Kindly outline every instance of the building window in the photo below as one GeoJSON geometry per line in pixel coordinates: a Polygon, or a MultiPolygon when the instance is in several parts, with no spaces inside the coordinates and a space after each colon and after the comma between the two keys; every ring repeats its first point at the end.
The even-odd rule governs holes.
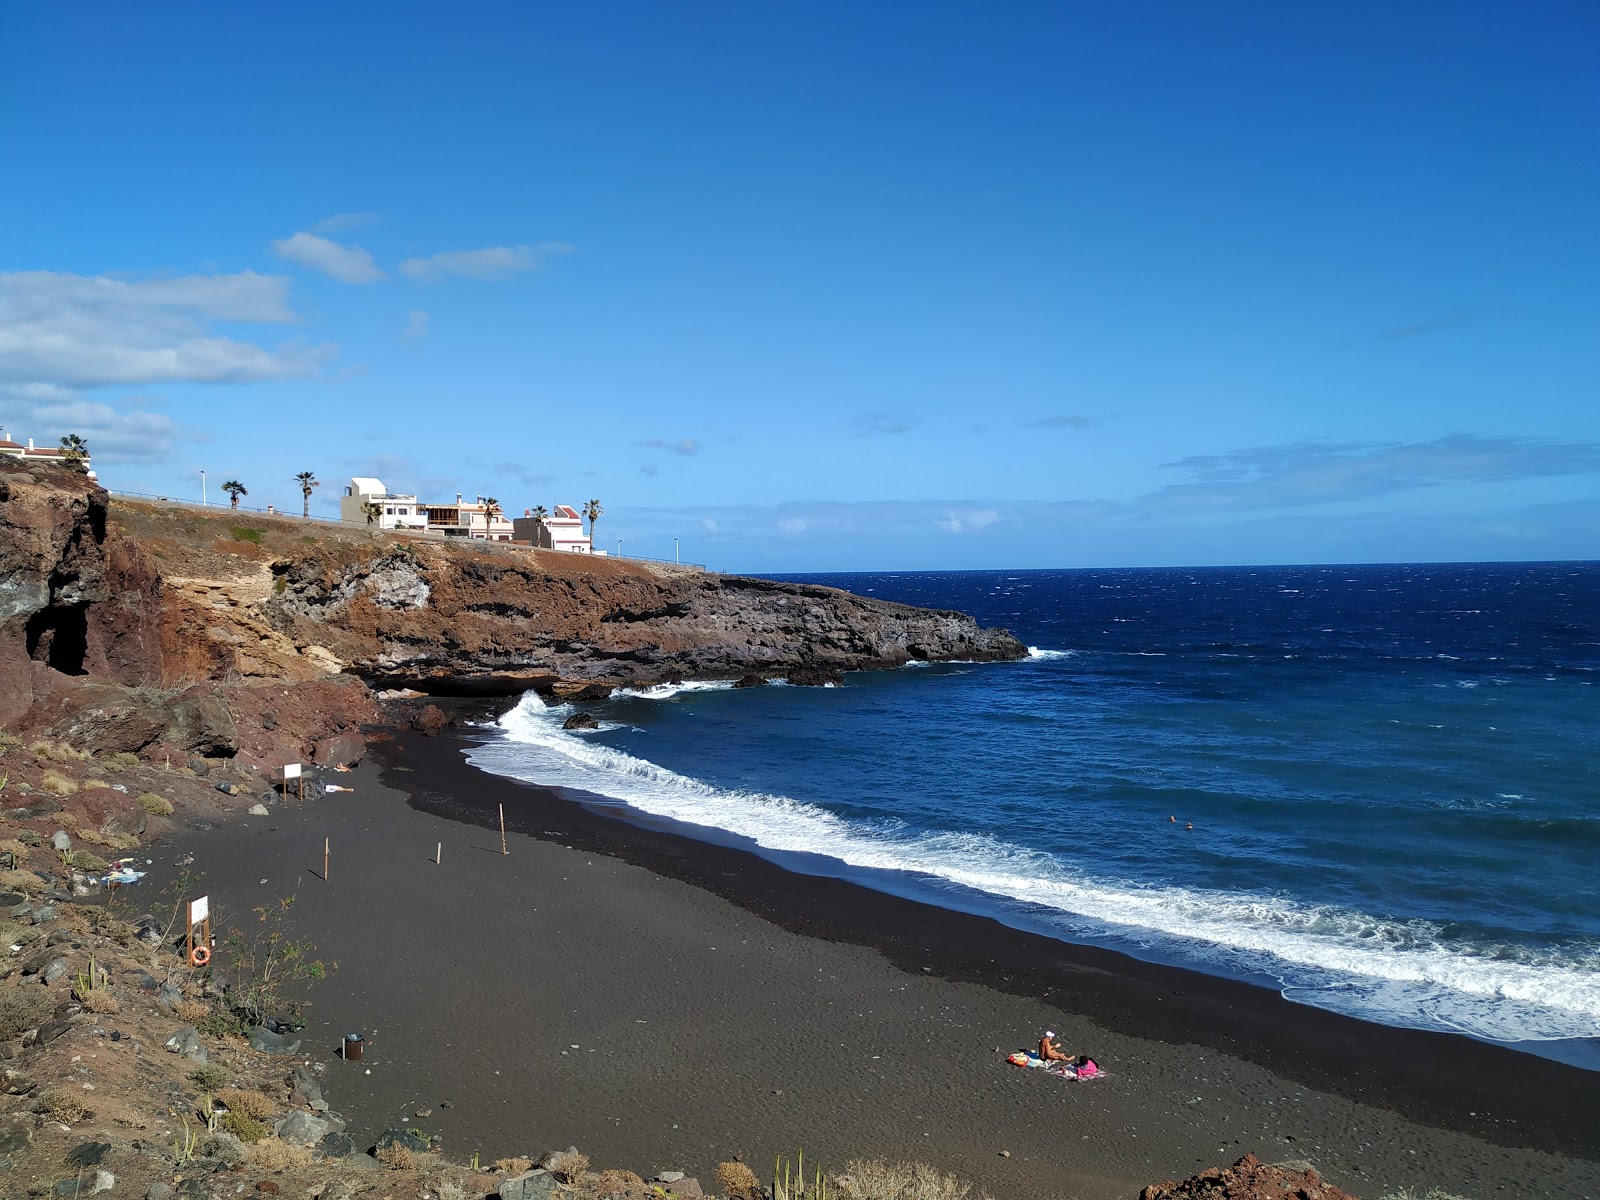
{"type": "Polygon", "coordinates": [[[390,516],[394,516],[394,510],[393,506],[389,506],[385,508],[385,514],[390,516]]]}
{"type": "Polygon", "coordinates": [[[410,513],[408,508],[403,507],[398,510],[398,514],[402,516],[409,516],[410,513]]]}

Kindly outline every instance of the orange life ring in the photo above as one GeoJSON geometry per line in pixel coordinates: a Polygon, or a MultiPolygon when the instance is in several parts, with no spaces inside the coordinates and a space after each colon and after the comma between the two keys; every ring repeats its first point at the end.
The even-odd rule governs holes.
{"type": "Polygon", "coordinates": [[[202,945],[192,947],[189,956],[189,960],[192,965],[197,967],[206,965],[209,961],[210,957],[210,952],[208,948],[202,945]]]}

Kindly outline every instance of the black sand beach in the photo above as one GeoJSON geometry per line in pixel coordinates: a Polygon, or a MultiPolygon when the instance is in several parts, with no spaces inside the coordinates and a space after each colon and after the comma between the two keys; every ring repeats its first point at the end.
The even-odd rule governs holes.
{"type": "Polygon", "coordinates": [[[449,1153],[485,1159],[576,1143],[598,1165],[701,1174],[737,1152],[764,1174],[775,1154],[796,1152],[837,1168],[851,1157],[921,1158],[972,1180],[997,1197],[1134,1197],[1142,1185],[1254,1154],[1269,1162],[1308,1159],[1333,1181],[1363,1197],[1434,1186],[1466,1196],[1600,1197],[1600,1075],[1461,1038],[1384,1029],[1289,1003],[1274,993],[1016,932],[987,919],[929,908],[835,880],[790,874],[753,855],[616,820],[543,790],[482,774],[464,763],[458,735],[379,744],[346,793],[152,847],[161,874],[176,853],[192,851],[217,909],[239,921],[253,905],[295,892],[295,920],[339,970],[311,992],[307,1050],[327,1063],[328,1097],[367,1141],[406,1118],[443,1137],[449,1153]],[[1106,1066],[1106,1078],[1076,1085],[1005,1065],[999,1053],[1033,1042],[1047,1026],[1106,1066]],[[337,1061],[335,1048],[347,1030],[371,1039],[364,1063],[337,1061]],[[511,854],[501,857],[496,811],[505,804],[511,854]],[[332,840],[332,878],[321,880],[323,837],[332,840]]]}

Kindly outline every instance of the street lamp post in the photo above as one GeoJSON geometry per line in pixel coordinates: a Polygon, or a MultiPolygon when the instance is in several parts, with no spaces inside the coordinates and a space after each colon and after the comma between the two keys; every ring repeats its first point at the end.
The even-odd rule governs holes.
{"type": "Polygon", "coordinates": [[[674,540],[674,559],[675,563],[679,563],[679,539],[675,537],[674,540]]]}
{"type": "Polygon", "coordinates": [[[619,538],[617,542],[617,554],[619,558],[622,557],[622,549],[623,539],[619,538]]]}
{"type": "Polygon", "coordinates": [[[208,506],[207,492],[206,487],[206,471],[202,468],[200,472],[202,483],[202,506],[208,506]]]}

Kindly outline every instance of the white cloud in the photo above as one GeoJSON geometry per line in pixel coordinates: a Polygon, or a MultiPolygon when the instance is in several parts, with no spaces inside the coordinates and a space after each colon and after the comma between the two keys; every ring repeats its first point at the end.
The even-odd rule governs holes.
{"type": "Polygon", "coordinates": [[[372,283],[386,278],[385,273],[377,267],[369,253],[360,247],[346,246],[308,232],[300,231],[287,238],[273,241],[270,247],[276,255],[289,261],[318,270],[341,282],[353,284],[372,283]]]}
{"type": "Polygon", "coordinates": [[[0,273],[0,382],[69,388],[173,382],[246,382],[313,374],[335,348],[287,344],[274,350],[225,336],[207,328],[211,322],[286,323],[295,319],[287,304],[289,280],[247,272],[229,275],[191,276],[133,282],[120,278],[37,271],[0,273]]]}
{"type": "Polygon", "coordinates": [[[378,214],[362,212],[335,214],[317,222],[311,226],[309,232],[316,234],[328,234],[358,227],[376,219],[378,214]]]}
{"type": "Polygon", "coordinates": [[[946,533],[975,532],[986,528],[1000,520],[1001,514],[995,509],[978,509],[948,513],[934,520],[935,527],[946,533]]]}
{"type": "Polygon", "coordinates": [[[401,335],[402,339],[408,341],[420,341],[426,338],[430,330],[430,314],[423,310],[411,310],[408,316],[408,323],[401,335]]]}
{"type": "Polygon", "coordinates": [[[524,245],[504,246],[442,252],[431,256],[407,259],[399,265],[400,272],[410,278],[426,282],[434,282],[453,276],[477,279],[497,279],[506,278],[520,272],[537,269],[548,255],[571,252],[572,247],[564,243],[546,242],[536,248],[524,245]]]}
{"type": "Polygon", "coordinates": [[[692,456],[698,453],[701,447],[695,439],[686,437],[676,441],[672,441],[657,437],[648,439],[642,444],[647,447],[662,450],[680,456],[692,456]]]}

